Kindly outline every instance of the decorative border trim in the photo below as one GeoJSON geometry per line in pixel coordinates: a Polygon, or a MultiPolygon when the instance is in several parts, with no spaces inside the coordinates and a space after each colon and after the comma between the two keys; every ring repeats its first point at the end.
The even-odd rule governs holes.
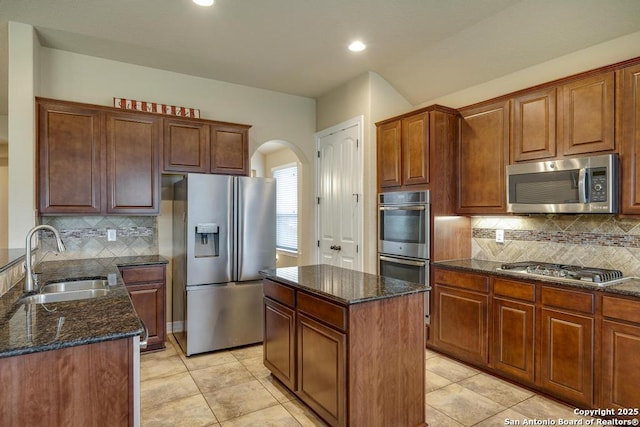
{"type": "MultiPolygon", "coordinates": [[[[529,230],[505,230],[505,241],[509,240],[518,241],[533,241],[557,243],[617,247],[621,247],[640,248],[640,236],[636,235],[616,234],[603,234],[588,232],[543,231],[529,230]]],[[[481,239],[495,239],[495,230],[484,228],[473,228],[471,237],[481,239]]]]}
{"type": "Polygon", "coordinates": [[[182,117],[196,118],[200,118],[200,110],[198,109],[156,103],[123,98],[118,98],[114,97],[114,107],[119,108],[132,110],[171,115],[182,117]]]}

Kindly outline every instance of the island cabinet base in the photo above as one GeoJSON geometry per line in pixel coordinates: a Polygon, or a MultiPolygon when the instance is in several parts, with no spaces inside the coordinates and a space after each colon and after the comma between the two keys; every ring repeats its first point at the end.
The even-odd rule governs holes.
{"type": "Polygon", "coordinates": [[[424,294],[416,293],[343,305],[316,294],[265,279],[264,363],[274,376],[293,392],[328,424],[334,426],[425,426],[425,375],[424,294]]]}
{"type": "Polygon", "coordinates": [[[0,359],[0,382],[2,386],[1,397],[0,426],[129,426],[134,425],[133,372],[133,345],[130,338],[97,343],[10,357],[0,359]]]}

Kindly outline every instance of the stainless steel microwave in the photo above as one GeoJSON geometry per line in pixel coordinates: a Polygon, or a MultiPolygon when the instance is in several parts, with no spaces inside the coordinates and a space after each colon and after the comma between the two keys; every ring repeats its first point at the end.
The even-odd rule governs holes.
{"type": "Polygon", "coordinates": [[[608,154],[597,156],[572,158],[511,165],[507,165],[507,211],[515,213],[616,213],[618,209],[618,154],[608,154]]]}

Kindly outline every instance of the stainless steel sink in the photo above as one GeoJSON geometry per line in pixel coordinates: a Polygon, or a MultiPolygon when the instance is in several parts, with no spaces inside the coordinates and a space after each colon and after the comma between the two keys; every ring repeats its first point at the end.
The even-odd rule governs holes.
{"type": "Polygon", "coordinates": [[[65,281],[53,283],[43,286],[40,293],[25,296],[20,299],[18,303],[27,304],[41,304],[70,301],[88,299],[100,297],[108,294],[110,290],[108,281],[103,279],[89,279],[87,280],[65,281]]]}
{"type": "Polygon", "coordinates": [[[52,293],[75,291],[89,290],[108,289],[109,287],[108,281],[103,279],[91,279],[87,280],[67,281],[53,283],[46,285],[42,288],[41,293],[45,294],[52,293]]]}
{"type": "Polygon", "coordinates": [[[23,297],[18,301],[23,304],[42,304],[60,302],[79,300],[94,298],[106,295],[109,293],[109,289],[83,289],[85,290],[68,291],[48,293],[41,293],[23,297]]]}

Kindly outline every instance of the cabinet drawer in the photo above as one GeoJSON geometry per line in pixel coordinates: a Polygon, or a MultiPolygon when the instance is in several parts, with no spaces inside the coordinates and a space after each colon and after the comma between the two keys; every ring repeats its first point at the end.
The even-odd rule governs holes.
{"type": "Polygon", "coordinates": [[[494,294],[507,297],[533,302],[535,301],[535,285],[528,283],[521,282],[503,279],[493,279],[493,284],[494,294]]]}
{"type": "Polygon", "coordinates": [[[542,289],[542,305],[549,306],[585,313],[592,314],[594,313],[594,295],[584,292],[544,287],[542,289]]]}
{"type": "Polygon", "coordinates": [[[462,273],[453,271],[437,269],[434,276],[436,284],[443,284],[455,287],[468,289],[483,292],[488,292],[489,288],[488,277],[469,273],[462,273]]]}
{"type": "Polygon", "coordinates": [[[165,270],[164,264],[159,266],[149,266],[127,267],[120,268],[121,275],[126,285],[141,283],[164,282],[165,278],[164,274],[165,270]]]}
{"type": "Polygon", "coordinates": [[[277,283],[267,279],[265,279],[263,283],[264,287],[264,295],[272,299],[290,307],[295,307],[295,290],[291,288],[277,283]]]}
{"type": "Polygon", "coordinates": [[[301,292],[298,295],[297,307],[299,312],[303,312],[340,330],[345,331],[347,322],[347,309],[343,307],[312,296],[301,292]]]}
{"type": "Polygon", "coordinates": [[[604,296],[602,302],[602,310],[603,316],[631,322],[640,323],[640,301],[631,300],[606,296],[604,296]]]}

